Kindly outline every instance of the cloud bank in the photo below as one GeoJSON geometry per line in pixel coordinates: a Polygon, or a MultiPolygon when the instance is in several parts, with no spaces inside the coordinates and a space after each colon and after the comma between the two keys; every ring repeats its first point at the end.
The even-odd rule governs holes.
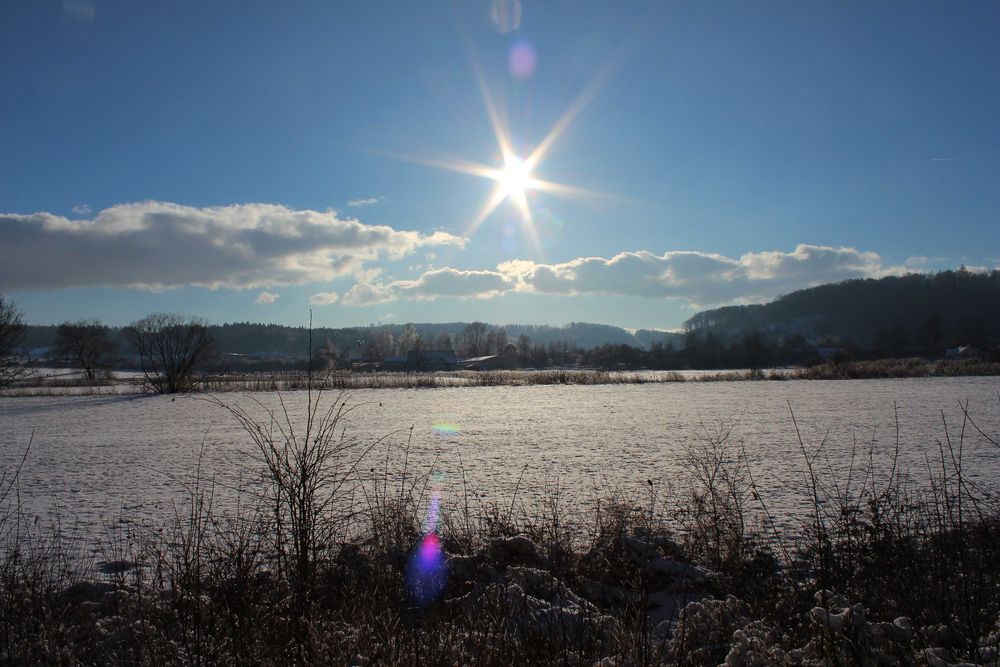
{"type": "Polygon", "coordinates": [[[792,252],[772,251],[748,253],[734,259],[713,253],[689,251],[673,251],[660,255],[645,251],[619,253],[612,258],[588,257],[557,264],[543,264],[522,260],[501,263],[495,271],[465,271],[448,268],[428,271],[416,279],[372,284],[359,282],[344,295],[343,303],[349,305],[369,305],[403,299],[431,300],[439,297],[490,298],[513,292],[559,295],[605,295],[635,297],[684,299],[694,306],[704,307],[732,303],[768,300],[800,288],[853,278],[874,277],[891,272],[876,253],[845,247],[838,248],[800,244],[792,252]]]}
{"type": "Polygon", "coordinates": [[[824,283],[905,271],[909,265],[887,268],[878,254],[850,248],[799,244],[791,253],[777,250],[750,253],[734,258],[708,252],[670,251],[660,255],[647,251],[623,252],[611,257],[582,257],[554,265],[523,260],[507,261],[490,270],[469,270],[446,267],[426,271],[411,280],[380,280],[382,261],[398,259],[419,251],[432,255],[436,246],[464,247],[468,240],[442,231],[429,234],[365,224],[332,211],[297,210],[270,204],[248,204],[201,208],[153,201],[113,206],[86,218],[72,219],[44,212],[28,215],[0,213],[0,290],[89,286],[164,288],[192,285],[210,288],[263,289],[255,303],[273,304],[279,296],[265,288],[323,282],[350,275],[358,282],[344,294],[328,291],[313,294],[309,303],[363,306],[402,300],[430,301],[439,298],[492,299],[506,294],[587,295],[682,299],[697,307],[768,300],[796,289],[824,283]]]}
{"type": "Polygon", "coordinates": [[[29,215],[0,214],[0,289],[100,286],[159,288],[194,285],[212,288],[261,288],[326,281],[345,275],[365,276],[365,265],[374,261],[399,258],[421,249],[437,246],[464,246],[466,239],[439,231],[429,235],[339,218],[336,213],[293,209],[273,204],[248,204],[201,208],[153,201],[113,206],[87,219],[71,219],[43,212],[29,215]]]}

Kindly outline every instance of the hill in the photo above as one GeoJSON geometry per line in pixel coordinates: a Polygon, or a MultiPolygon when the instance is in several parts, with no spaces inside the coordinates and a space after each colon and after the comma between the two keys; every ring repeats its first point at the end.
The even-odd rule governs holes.
{"type": "Polygon", "coordinates": [[[984,348],[1000,340],[1000,271],[973,272],[963,270],[847,281],[795,291],[764,305],[729,306],[700,312],[685,322],[685,329],[692,333],[712,334],[722,342],[737,340],[752,332],[759,332],[772,339],[800,336],[808,343],[852,344],[864,347],[899,351],[908,347],[940,348],[968,344],[984,348]]]}

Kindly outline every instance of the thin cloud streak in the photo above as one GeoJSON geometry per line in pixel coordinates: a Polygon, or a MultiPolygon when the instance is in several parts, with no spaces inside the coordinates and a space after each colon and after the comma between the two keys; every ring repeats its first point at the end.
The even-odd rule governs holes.
{"type": "Polygon", "coordinates": [[[357,208],[375,205],[384,200],[384,197],[380,195],[376,197],[352,199],[347,202],[348,206],[357,208]]]}

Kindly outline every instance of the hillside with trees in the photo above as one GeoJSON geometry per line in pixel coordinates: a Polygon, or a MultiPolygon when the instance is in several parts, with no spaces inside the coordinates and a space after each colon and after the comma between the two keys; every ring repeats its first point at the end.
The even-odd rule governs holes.
{"type": "Polygon", "coordinates": [[[688,333],[710,334],[725,344],[755,332],[773,340],[787,340],[795,336],[812,345],[854,346],[896,354],[919,348],[931,353],[959,345],[970,345],[984,349],[996,344],[1000,336],[1000,271],[974,272],[963,269],[956,271],[846,281],[796,291],[763,305],[729,306],[700,312],[686,321],[685,328],[688,333]]]}

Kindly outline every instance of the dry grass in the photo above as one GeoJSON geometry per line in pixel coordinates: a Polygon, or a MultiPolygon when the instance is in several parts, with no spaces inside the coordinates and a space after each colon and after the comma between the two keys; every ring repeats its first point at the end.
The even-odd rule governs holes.
{"type": "Polygon", "coordinates": [[[926,361],[922,359],[911,358],[909,359],[892,359],[865,361],[829,362],[810,367],[795,369],[788,374],[788,379],[860,379],[976,376],[993,376],[1000,375],[1000,363],[970,360],[958,361],[926,361]]]}
{"type": "MultiPolygon", "coordinates": [[[[569,385],[636,384],[686,381],[683,375],[671,372],[609,371],[578,369],[549,369],[545,370],[519,370],[416,372],[332,373],[321,379],[312,381],[312,386],[330,390],[472,387],[487,386],[518,386],[564,384],[569,385]]],[[[236,391],[276,391],[303,390],[310,386],[308,375],[302,372],[287,372],[278,374],[259,374],[239,373],[208,378],[203,384],[205,391],[215,392],[236,391]]]]}
{"type": "MultiPolygon", "coordinates": [[[[944,361],[930,362],[919,359],[891,359],[885,360],[826,363],[804,368],[754,369],[691,372],[663,371],[614,371],[591,369],[564,369],[418,372],[332,372],[321,378],[311,380],[305,371],[266,373],[243,372],[208,375],[200,379],[196,390],[208,393],[290,391],[307,390],[310,386],[327,391],[346,391],[360,389],[426,389],[464,387],[554,385],[624,385],[693,382],[708,382],[859,379],[982,376],[1000,375],[1000,364],[980,361],[944,361]]],[[[27,381],[16,386],[0,390],[0,396],[22,397],[79,394],[134,393],[144,391],[140,382],[124,381],[102,386],[90,386],[78,380],[27,381]]]]}

